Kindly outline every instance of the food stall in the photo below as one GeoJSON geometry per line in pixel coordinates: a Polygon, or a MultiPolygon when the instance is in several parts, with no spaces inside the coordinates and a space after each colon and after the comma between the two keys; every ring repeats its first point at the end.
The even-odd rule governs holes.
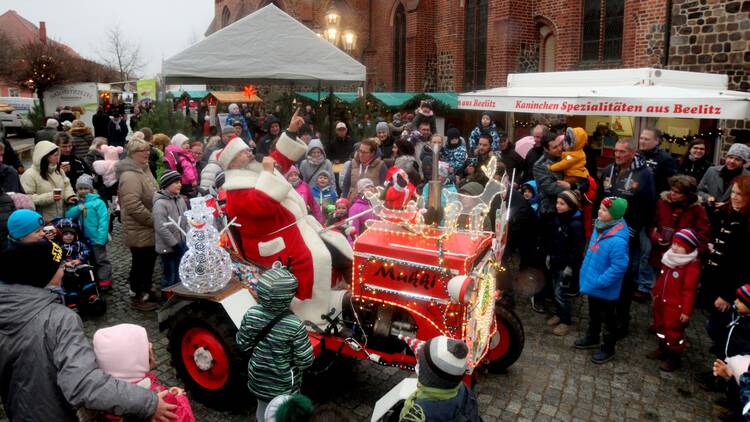
{"type": "Polygon", "coordinates": [[[209,106],[210,120],[210,125],[219,127],[223,129],[227,117],[226,108],[233,103],[240,105],[246,104],[252,106],[264,102],[256,93],[254,87],[250,86],[243,91],[235,92],[228,92],[216,91],[208,92],[202,99],[209,106]],[[217,126],[217,118],[219,123],[217,126]]]}
{"type": "MultiPolygon", "coordinates": [[[[533,114],[573,116],[567,118],[568,126],[582,126],[589,133],[593,133],[599,125],[606,125],[620,137],[637,136],[642,128],[655,125],[666,135],[661,147],[673,154],[682,154],[689,139],[700,135],[712,146],[714,161],[718,161],[721,151],[721,120],[745,120],[750,118],[750,93],[728,90],[728,75],[665,70],[649,68],[515,74],[508,75],[506,87],[463,93],[458,98],[458,109],[500,111],[512,113],[508,120],[521,124],[533,114]]],[[[613,147],[605,142],[601,147],[605,160],[613,147]]]]}

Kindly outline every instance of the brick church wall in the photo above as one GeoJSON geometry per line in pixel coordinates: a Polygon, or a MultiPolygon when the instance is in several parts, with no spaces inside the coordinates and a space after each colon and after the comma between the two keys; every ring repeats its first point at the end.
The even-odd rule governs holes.
{"type": "MultiPolygon", "coordinates": [[[[671,37],[668,69],[701,72],[721,73],[729,76],[729,90],[750,91],[750,1],[719,1],[673,0],[671,37]]],[[[729,129],[727,139],[728,143],[733,140],[737,129],[750,129],[750,122],[741,120],[721,121],[720,127],[729,129]]]]}

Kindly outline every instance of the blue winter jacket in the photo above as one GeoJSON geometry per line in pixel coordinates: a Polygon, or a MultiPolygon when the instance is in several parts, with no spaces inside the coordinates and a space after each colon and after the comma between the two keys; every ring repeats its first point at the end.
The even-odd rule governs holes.
{"type": "Polygon", "coordinates": [[[492,137],[492,142],[491,147],[492,151],[497,151],[499,147],[500,139],[500,135],[494,122],[487,128],[481,126],[481,124],[476,126],[471,133],[469,139],[468,151],[470,155],[474,156],[474,152],[477,147],[480,136],[484,133],[488,134],[492,137]]]}
{"type": "Polygon", "coordinates": [[[67,210],[65,217],[78,220],[83,228],[84,236],[90,240],[93,245],[107,245],[109,237],[109,215],[107,206],[95,192],[86,194],[84,203],[73,206],[67,210]],[[83,212],[82,207],[86,208],[85,217],[83,212]]]}
{"type": "Polygon", "coordinates": [[[628,240],[629,242],[628,227],[624,220],[621,220],[612,227],[600,234],[595,227],[580,271],[580,289],[581,293],[604,300],[617,300],[619,296],[623,278],[628,267],[629,255],[628,240]]]}

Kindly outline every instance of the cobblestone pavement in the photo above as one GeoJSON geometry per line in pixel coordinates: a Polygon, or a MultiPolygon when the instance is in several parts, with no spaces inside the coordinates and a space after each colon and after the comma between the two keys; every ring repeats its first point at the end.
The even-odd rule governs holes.
{"type": "MultiPolygon", "coordinates": [[[[573,342],[585,329],[585,324],[577,324],[586,313],[585,300],[576,299],[576,322],[570,335],[563,338],[552,336],[545,324],[545,316],[532,312],[526,301],[515,307],[525,326],[526,344],[522,356],[504,375],[482,374],[475,388],[483,418],[487,422],[516,420],[543,421],[553,420],[572,421],[684,421],[717,419],[711,404],[717,396],[706,393],[692,381],[694,373],[708,369],[711,361],[708,355],[703,315],[697,314],[689,329],[690,346],[682,370],[671,374],[659,371],[656,363],[645,358],[644,354],[655,347],[656,341],[644,331],[650,322],[648,307],[642,304],[633,304],[634,313],[630,337],[618,343],[616,360],[598,366],[589,361],[590,351],[578,351],[573,348],[573,342]]],[[[368,420],[377,399],[409,374],[393,368],[384,368],[369,362],[351,362],[343,365],[334,372],[314,379],[308,377],[306,389],[316,403],[329,403],[338,407],[357,421],[368,420]]],[[[91,336],[98,328],[125,322],[144,325],[156,350],[158,365],[155,372],[165,385],[182,385],[170,364],[166,334],[157,330],[156,312],[144,313],[130,309],[127,282],[130,254],[122,244],[118,226],[110,250],[115,268],[115,287],[107,297],[109,311],[101,317],[84,322],[86,334],[91,336]]],[[[254,421],[254,406],[239,412],[219,412],[192,401],[197,421],[254,421]]],[[[160,273],[158,265],[153,278],[157,286],[160,273]]],[[[6,419],[0,408],[0,420],[6,419]]],[[[248,393],[248,403],[254,402],[248,393]]]]}

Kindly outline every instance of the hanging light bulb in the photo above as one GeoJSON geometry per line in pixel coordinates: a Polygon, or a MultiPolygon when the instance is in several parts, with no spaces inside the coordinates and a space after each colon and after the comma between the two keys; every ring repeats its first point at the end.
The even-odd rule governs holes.
{"type": "Polygon", "coordinates": [[[341,16],[337,9],[332,5],[328,10],[326,13],[325,18],[327,25],[331,26],[336,27],[340,24],[341,16]]]}
{"type": "Polygon", "coordinates": [[[343,32],[343,47],[346,52],[351,52],[355,49],[357,37],[355,32],[349,29],[343,32]]]}
{"type": "Polygon", "coordinates": [[[337,28],[333,27],[330,27],[326,29],[325,34],[325,38],[330,42],[333,44],[337,44],[338,32],[337,28]]]}

